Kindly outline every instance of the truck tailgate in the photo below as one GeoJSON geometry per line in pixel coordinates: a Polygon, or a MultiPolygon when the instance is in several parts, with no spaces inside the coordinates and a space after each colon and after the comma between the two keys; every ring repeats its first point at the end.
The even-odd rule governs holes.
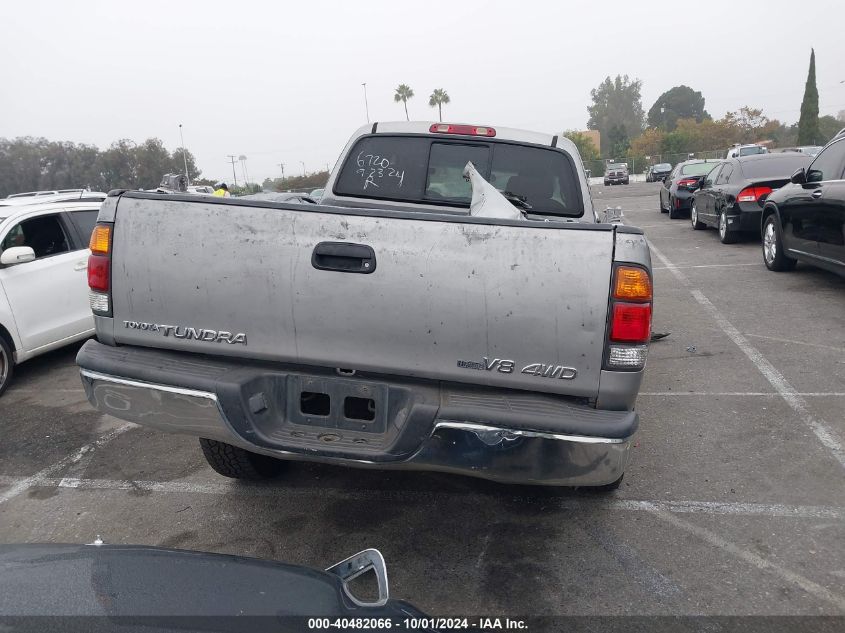
{"type": "Polygon", "coordinates": [[[602,362],[615,233],[608,226],[541,222],[498,225],[476,219],[410,216],[332,208],[161,198],[141,193],[121,196],[115,215],[112,273],[115,342],[217,355],[235,356],[592,397],[597,394],[602,362]],[[369,246],[375,255],[372,272],[357,273],[318,269],[312,259],[316,245],[327,242],[369,246]]]}

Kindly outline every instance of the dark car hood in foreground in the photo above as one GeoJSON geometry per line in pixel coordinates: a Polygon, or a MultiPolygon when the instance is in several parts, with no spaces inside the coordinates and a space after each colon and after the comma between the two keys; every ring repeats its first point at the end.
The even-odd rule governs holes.
{"type": "MultiPolygon", "coordinates": [[[[147,631],[180,629],[197,630],[229,630],[225,616],[263,616],[267,622],[278,621],[284,630],[307,630],[308,616],[350,618],[419,617],[422,613],[405,602],[389,600],[382,606],[359,606],[347,595],[341,578],[328,572],[293,565],[236,556],[138,546],[102,545],[0,545],[0,629],[6,619],[21,616],[94,616],[117,625],[142,624],[147,631]],[[211,627],[196,616],[222,618],[211,627]]],[[[53,630],[57,619],[45,618],[38,626],[53,630]]],[[[63,622],[86,620],[64,617],[63,622]]]]}

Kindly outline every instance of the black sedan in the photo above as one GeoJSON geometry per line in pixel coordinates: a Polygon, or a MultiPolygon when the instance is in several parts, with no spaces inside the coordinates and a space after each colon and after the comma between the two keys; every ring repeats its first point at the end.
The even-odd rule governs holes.
{"type": "Polygon", "coordinates": [[[646,175],[646,182],[655,182],[662,181],[665,177],[669,176],[672,170],[671,164],[667,163],[661,163],[655,165],[649,166],[646,175]]]}
{"type": "Polygon", "coordinates": [[[792,270],[798,260],[845,276],[845,129],[818,154],[808,169],[800,169],[791,177],[791,182],[769,196],[763,209],[762,230],[764,263],[769,270],[778,271],[792,270]]]}
{"type": "Polygon", "coordinates": [[[692,228],[697,231],[711,225],[718,228],[720,241],[725,244],[737,242],[740,232],[753,232],[759,235],[763,206],[771,193],[788,183],[792,174],[798,169],[808,167],[812,159],[808,155],[797,153],[774,153],[751,155],[727,160],[707,174],[694,194],[690,214],[692,228]]]}
{"type": "Polygon", "coordinates": [[[660,205],[660,211],[664,213],[668,212],[671,219],[676,219],[685,215],[690,208],[694,191],[698,188],[700,180],[716,166],[722,163],[722,159],[713,159],[709,160],[690,160],[677,164],[669,176],[665,179],[659,193],[660,205]]]}

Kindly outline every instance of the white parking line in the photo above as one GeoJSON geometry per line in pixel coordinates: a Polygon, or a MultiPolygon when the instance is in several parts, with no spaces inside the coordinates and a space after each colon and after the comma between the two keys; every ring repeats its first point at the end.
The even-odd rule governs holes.
{"type": "Polygon", "coordinates": [[[0,493],[0,505],[18,496],[31,487],[44,485],[52,475],[82,460],[89,452],[101,447],[128,430],[137,426],[131,423],[125,423],[103,435],[93,442],[81,447],[74,453],[28,477],[22,478],[15,482],[10,484],[10,488],[0,493]]]}
{"type": "Polygon", "coordinates": [[[659,507],[654,507],[651,511],[653,515],[672,525],[689,533],[721,549],[760,570],[768,572],[778,576],[782,579],[799,587],[809,594],[836,606],[841,610],[845,611],[845,597],[835,594],[825,587],[814,582],[805,577],[768,560],[755,553],[740,547],[706,528],[690,523],[659,507]]]}
{"type": "Polygon", "coordinates": [[[845,348],[831,346],[829,345],[823,345],[794,340],[768,336],[752,334],[745,332],[745,336],[790,344],[813,347],[839,353],[845,353],[845,348]]]}
{"type": "Polygon", "coordinates": [[[651,250],[655,255],[689,291],[695,299],[714,319],[724,333],[736,344],[798,416],[812,431],[820,442],[828,449],[839,462],[845,469],[845,449],[834,431],[830,429],[825,421],[813,415],[809,410],[808,404],[786,379],[730,322],[698,288],[694,286],[684,272],[672,264],[654,244],[649,241],[651,250]]]}
{"type": "MultiPolygon", "coordinates": [[[[676,396],[706,397],[711,396],[748,397],[781,397],[781,394],[776,392],[700,392],[690,391],[686,392],[676,391],[669,391],[667,392],[639,392],[639,396],[655,397],[676,396]]],[[[796,392],[795,395],[803,397],[841,397],[845,396],[845,392],[796,392]]]]}
{"type": "MultiPolygon", "coordinates": [[[[64,477],[39,479],[33,486],[92,491],[145,491],[166,494],[185,494],[242,497],[304,498],[311,499],[336,496],[352,500],[381,501],[385,502],[425,498],[447,498],[459,500],[479,497],[470,492],[449,492],[401,491],[362,489],[353,490],[325,487],[290,488],[271,484],[254,484],[239,482],[202,482],[93,479],[64,477]]],[[[608,497],[589,497],[579,496],[556,498],[542,496],[541,500],[544,506],[551,506],[566,510],[608,509],[622,511],[652,511],[659,509],[672,513],[689,514],[725,515],[845,520],[845,508],[832,506],[809,506],[778,504],[702,501],[637,500],[608,497]]],[[[32,478],[0,476],[0,485],[18,485],[32,478]]],[[[537,499],[526,495],[523,500],[530,502],[537,499]]]]}
{"type": "MultiPolygon", "coordinates": [[[[674,266],[675,270],[682,269],[695,269],[716,268],[727,267],[731,268],[738,267],[743,267],[760,266],[760,263],[737,263],[735,264],[721,264],[699,265],[680,265],[674,266]]],[[[659,266],[651,268],[654,270],[673,270],[670,266],[659,266]]]]}

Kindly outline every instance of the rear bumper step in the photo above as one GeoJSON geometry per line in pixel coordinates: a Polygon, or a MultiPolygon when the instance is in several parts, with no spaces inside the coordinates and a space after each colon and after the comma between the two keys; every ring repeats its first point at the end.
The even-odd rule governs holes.
{"type": "Polygon", "coordinates": [[[302,373],[282,368],[224,362],[186,354],[136,348],[113,348],[90,340],[78,354],[82,380],[91,405],[115,417],[164,431],[220,440],[254,452],[287,459],[384,469],[431,470],[469,475],[502,482],[551,485],[590,486],[607,484],[619,479],[627,465],[632,438],[637,428],[637,413],[629,411],[602,411],[555,397],[432,383],[410,383],[369,376],[365,379],[339,378],[328,372],[302,373]],[[328,392],[333,396],[370,396],[375,409],[370,420],[355,410],[320,416],[300,410],[301,391],[328,392]]]}

